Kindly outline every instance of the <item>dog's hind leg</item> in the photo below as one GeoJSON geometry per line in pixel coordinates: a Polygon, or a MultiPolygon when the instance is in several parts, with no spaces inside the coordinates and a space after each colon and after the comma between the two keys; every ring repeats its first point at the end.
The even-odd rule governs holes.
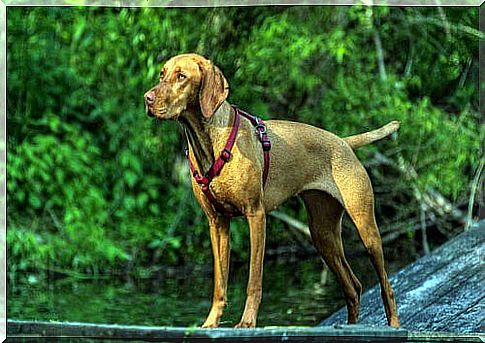
{"type": "Polygon", "coordinates": [[[385,268],[381,237],[376,223],[374,211],[374,199],[372,187],[370,180],[364,168],[359,164],[354,164],[351,168],[347,168],[342,164],[333,170],[343,170],[346,172],[332,173],[343,200],[347,212],[356,226],[359,236],[362,242],[370,256],[374,269],[376,270],[381,288],[381,294],[384,304],[387,320],[389,325],[395,327],[399,327],[399,321],[396,303],[393,290],[389,282],[385,268]]]}
{"type": "Polygon", "coordinates": [[[344,252],[341,235],[341,222],[343,211],[342,205],[334,198],[325,192],[316,190],[304,191],[300,196],[304,201],[308,213],[309,225],[313,242],[315,246],[329,267],[335,274],[342,287],[345,297],[348,313],[348,323],[356,323],[359,315],[359,308],[361,292],[362,288],[361,284],[351,269],[345,257],[344,252]]]}

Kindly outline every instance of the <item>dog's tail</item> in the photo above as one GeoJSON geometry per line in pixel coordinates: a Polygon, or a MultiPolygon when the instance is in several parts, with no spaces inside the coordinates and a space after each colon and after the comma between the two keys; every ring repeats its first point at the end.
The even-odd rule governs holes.
{"type": "Polygon", "coordinates": [[[399,121],[393,121],[385,125],[380,128],[364,133],[346,137],[344,139],[350,146],[354,151],[362,146],[367,145],[383,138],[395,132],[399,129],[400,123],[399,121]]]}

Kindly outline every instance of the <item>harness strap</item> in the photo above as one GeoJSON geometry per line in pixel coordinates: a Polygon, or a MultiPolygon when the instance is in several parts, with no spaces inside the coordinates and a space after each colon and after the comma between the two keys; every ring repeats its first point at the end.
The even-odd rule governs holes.
{"type": "Polygon", "coordinates": [[[263,154],[264,159],[263,180],[263,188],[264,188],[269,173],[270,161],[270,156],[269,152],[271,149],[271,144],[264,121],[258,117],[250,114],[234,106],[233,107],[235,111],[243,116],[250,121],[255,128],[259,139],[262,144],[263,154]]]}
{"type": "Polygon", "coordinates": [[[235,143],[240,123],[240,115],[241,115],[248,119],[255,128],[262,146],[264,155],[264,167],[262,179],[263,179],[263,189],[269,173],[270,160],[269,151],[271,148],[271,143],[267,133],[266,127],[263,121],[259,118],[239,109],[238,107],[232,106],[234,110],[234,119],[231,131],[225,146],[217,160],[212,165],[205,175],[201,175],[197,170],[189,157],[188,150],[186,152],[186,156],[189,162],[191,173],[197,183],[201,185],[201,189],[209,201],[219,213],[228,216],[236,216],[241,214],[237,211],[230,211],[217,201],[211,191],[209,185],[214,177],[218,176],[227,162],[229,162],[232,156],[232,149],[235,143]]]}
{"type": "Polygon", "coordinates": [[[232,214],[216,200],[214,196],[210,190],[209,185],[213,178],[219,175],[225,164],[225,163],[229,161],[232,155],[231,151],[234,145],[240,123],[240,118],[236,112],[230,134],[223,150],[218,158],[212,165],[206,175],[202,175],[197,171],[188,154],[188,149],[186,155],[189,162],[191,173],[197,183],[201,185],[201,189],[211,204],[215,207],[216,211],[222,214],[232,214]]]}
{"type": "Polygon", "coordinates": [[[211,167],[207,174],[207,178],[210,180],[219,175],[221,171],[224,166],[230,159],[232,155],[231,151],[235,143],[235,142],[240,124],[240,117],[236,112],[235,114],[232,129],[229,136],[225,146],[219,157],[211,167]]]}

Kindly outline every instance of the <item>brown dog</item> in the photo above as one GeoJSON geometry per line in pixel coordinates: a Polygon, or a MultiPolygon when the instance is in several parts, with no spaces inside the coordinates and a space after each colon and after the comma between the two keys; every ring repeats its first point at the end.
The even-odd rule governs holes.
{"type": "MultiPolygon", "coordinates": [[[[397,130],[400,124],[394,121],[377,130],[342,139],[329,132],[306,124],[277,120],[267,120],[266,125],[271,144],[269,176],[263,189],[262,175],[264,166],[262,147],[249,120],[242,118],[230,160],[209,186],[217,202],[228,209],[237,210],[247,218],[250,230],[250,267],[245,308],[240,323],[235,327],[255,327],[262,294],[262,280],[266,222],[266,214],[294,195],[299,195],[306,204],[313,243],[341,284],[346,300],[349,323],[356,323],[358,319],[360,298],[362,287],[345,258],[341,237],[341,220],[345,209],[357,228],[360,237],[371,258],[379,279],[388,324],[398,328],[399,322],[394,295],[385,270],[381,239],[375,220],[373,190],[367,173],[352,150],[382,138],[397,130]]],[[[160,82],[144,95],[148,115],[161,119],[174,119],[179,121],[185,130],[189,145],[189,157],[201,175],[206,173],[224,148],[230,133],[235,114],[233,108],[226,101],[229,90],[228,83],[220,70],[204,57],[194,54],[187,54],[174,57],[167,62],[160,73],[160,82]]],[[[192,179],[193,192],[208,218],[214,261],[214,290],[212,307],[203,327],[218,327],[226,302],[230,244],[229,233],[230,217],[218,213],[196,182],[192,179]]]]}

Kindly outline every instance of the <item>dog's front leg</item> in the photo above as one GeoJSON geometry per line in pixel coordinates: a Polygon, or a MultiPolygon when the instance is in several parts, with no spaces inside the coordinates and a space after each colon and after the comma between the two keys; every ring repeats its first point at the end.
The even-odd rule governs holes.
{"type": "Polygon", "coordinates": [[[249,224],[250,234],[250,245],[251,251],[249,277],[247,288],[247,295],[245,307],[241,320],[236,326],[238,328],[248,328],[255,327],[258,311],[262,296],[262,285],[263,263],[265,244],[265,237],[266,221],[265,212],[262,206],[257,209],[250,212],[246,215],[249,224]]]}
{"type": "Polygon", "coordinates": [[[227,301],[227,286],[229,270],[230,250],[230,240],[229,229],[230,219],[227,217],[216,217],[209,220],[211,241],[214,261],[214,289],[212,307],[208,316],[202,327],[205,328],[211,328],[218,327],[221,317],[227,301]]]}

